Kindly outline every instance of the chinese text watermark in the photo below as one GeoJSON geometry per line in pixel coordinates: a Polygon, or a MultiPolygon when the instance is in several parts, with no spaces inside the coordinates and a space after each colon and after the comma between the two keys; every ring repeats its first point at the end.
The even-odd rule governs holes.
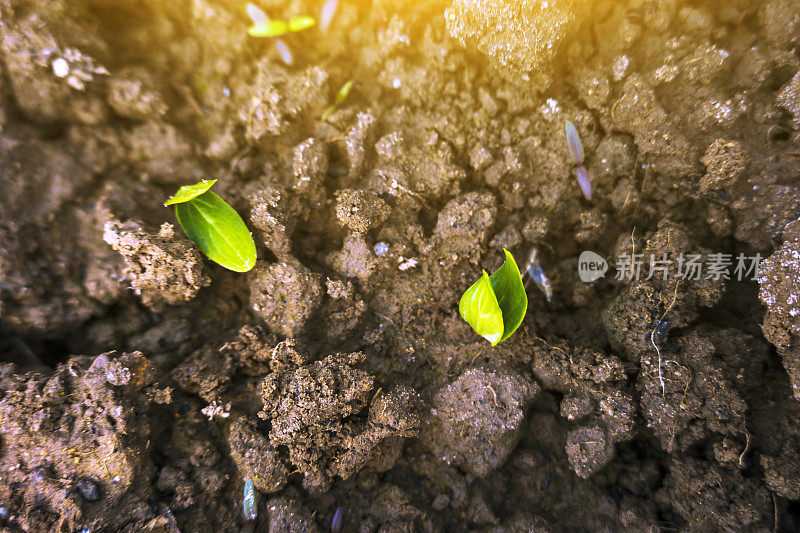
{"type": "MultiPolygon", "coordinates": [[[[688,280],[757,280],[758,271],[762,256],[758,253],[754,255],[720,253],[700,254],[683,253],[671,258],[666,252],[659,254],[622,254],[616,257],[614,279],[633,281],[659,279],[665,280],[669,278],[688,280]]],[[[590,283],[604,276],[609,267],[607,261],[593,251],[585,251],[580,254],[578,261],[578,271],[580,279],[585,282],[590,283]]]]}

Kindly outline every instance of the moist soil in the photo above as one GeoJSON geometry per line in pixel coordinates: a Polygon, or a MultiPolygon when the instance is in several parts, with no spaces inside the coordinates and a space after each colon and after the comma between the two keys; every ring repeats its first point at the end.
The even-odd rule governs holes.
{"type": "Polygon", "coordinates": [[[276,39],[250,38],[245,3],[216,0],[5,0],[0,6],[0,515],[0,530],[9,532],[378,531],[797,531],[800,527],[800,126],[800,2],[793,0],[542,0],[364,1],[264,0],[257,5],[275,20],[312,14],[317,26],[276,39]],[[215,190],[241,214],[256,239],[258,262],[248,274],[231,272],[205,258],[163,203],[180,185],[216,178],[215,190]],[[458,317],[458,298],[482,273],[500,267],[506,247],[526,274],[530,310],[516,334],[493,348],[458,317]],[[583,197],[563,133],[566,121],[573,121],[583,142],[593,195],[583,197]],[[610,268],[600,280],[580,281],[577,256],[587,249],[608,260],[610,268]],[[243,517],[246,479],[254,485],[256,520],[243,517]],[[626,276],[620,257],[643,257],[641,275],[626,276]],[[354,88],[326,120],[322,115],[348,80],[354,88]],[[687,277],[685,258],[699,255],[706,270],[687,277]],[[739,257],[761,257],[760,268],[736,272],[739,257]],[[724,275],[710,269],[728,261],[724,275]]]}

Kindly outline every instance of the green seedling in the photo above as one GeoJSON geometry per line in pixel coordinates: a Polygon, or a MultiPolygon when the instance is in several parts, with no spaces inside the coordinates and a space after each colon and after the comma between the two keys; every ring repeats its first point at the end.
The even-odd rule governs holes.
{"type": "Polygon", "coordinates": [[[202,252],[212,260],[231,271],[246,272],[252,269],[256,261],[256,250],[253,237],[239,214],[219,196],[209,190],[218,180],[203,180],[195,184],[183,186],[163,204],[166,206],[175,205],[175,212],[178,221],[189,239],[196,243],[202,252]]]}
{"type": "Polygon", "coordinates": [[[340,88],[336,96],[334,103],[327,107],[323,113],[322,120],[325,121],[329,119],[337,109],[339,105],[341,105],[350,93],[353,87],[354,83],[352,80],[349,80],[340,88]]]}
{"type": "Polygon", "coordinates": [[[512,254],[504,249],[505,263],[490,276],[484,270],[480,279],[464,292],[459,303],[459,314],[477,333],[486,339],[494,346],[510,337],[518,328],[526,314],[528,301],[519,269],[512,254]]]}
{"type": "Polygon", "coordinates": [[[273,37],[277,37],[291,33],[295,33],[314,26],[317,22],[313,17],[307,16],[300,16],[290,19],[288,22],[276,19],[264,20],[249,27],[248,32],[250,36],[264,38],[273,37]]]}

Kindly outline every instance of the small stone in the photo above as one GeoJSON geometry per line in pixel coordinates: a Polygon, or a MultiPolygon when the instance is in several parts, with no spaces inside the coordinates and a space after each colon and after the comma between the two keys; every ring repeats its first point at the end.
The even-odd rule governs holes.
{"type": "Polygon", "coordinates": [[[60,57],[53,60],[52,65],[53,74],[59,78],[63,78],[69,75],[70,69],[69,62],[65,59],[60,57]]]}
{"type": "Polygon", "coordinates": [[[82,497],[88,501],[96,501],[100,499],[100,491],[98,486],[95,482],[88,479],[77,482],[76,486],[82,497]]]}
{"type": "Polygon", "coordinates": [[[379,242],[375,244],[374,249],[374,253],[379,256],[384,254],[388,252],[389,248],[388,244],[384,242],[379,242]]]}

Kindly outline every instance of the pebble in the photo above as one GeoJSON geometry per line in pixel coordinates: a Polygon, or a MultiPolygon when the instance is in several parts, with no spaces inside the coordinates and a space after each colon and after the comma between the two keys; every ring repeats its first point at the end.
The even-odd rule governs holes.
{"type": "Polygon", "coordinates": [[[52,65],[52,70],[54,75],[59,78],[63,78],[69,75],[70,69],[69,62],[65,59],[60,57],[53,60],[52,65]]]}
{"type": "Polygon", "coordinates": [[[79,492],[83,498],[89,501],[96,501],[100,499],[100,493],[98,485],[94,482],[90,480],[80,480],[76,485],[79,492]]]}

